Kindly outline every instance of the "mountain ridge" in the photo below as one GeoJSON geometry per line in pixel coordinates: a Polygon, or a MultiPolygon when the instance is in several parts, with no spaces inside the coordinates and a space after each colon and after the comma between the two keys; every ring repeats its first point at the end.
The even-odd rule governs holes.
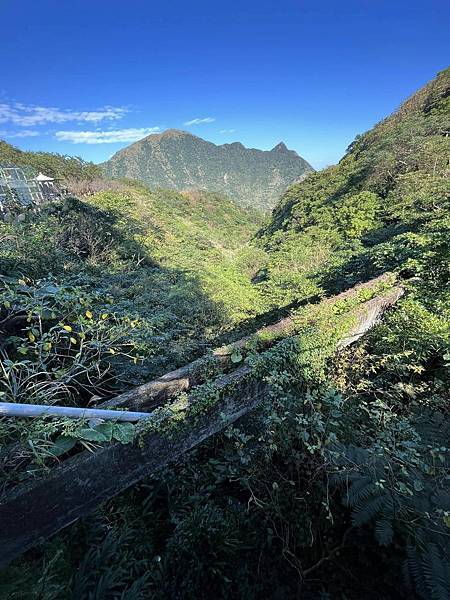
{"type": "Polygon", "coordinates": [[[105,175],[112,177],[123,177],[139,180],[153,188],[166,188],[181,191],[188,189],[199,189],[226,194],[239,205],[266,211],[273,207],[282,193],[293,183],[302,180],[306,175],[314,170],[308,162],[281,142],[268,151],[254,148],[246,148],[240,141],[218,145],[189,132],[177,129],[169,129],[159,133],[154,133],[130,145],[114,154],[109,160],[100,165],[105,175]]]}

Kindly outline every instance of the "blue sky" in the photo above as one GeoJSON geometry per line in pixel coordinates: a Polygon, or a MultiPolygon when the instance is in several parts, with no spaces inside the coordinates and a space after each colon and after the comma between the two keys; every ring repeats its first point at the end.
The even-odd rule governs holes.
{"type": "Polygon", "coordinates": [[[0,82],[0,137],[22,148],[75,154],[96,162],[104,160],[121,148],[151,132],[171,128],[185,129],[216,143],[239,141],[249,147],[269,149],[282,140],[318,168],[338,161],[353,138],[394,110],[400,102],[448,65],[450,3],[443,0],[416,1],[354,0],[305,1],[301,0],[179,1],[125,0],[0,0],[0,55],[2,63],[0,82]]]}

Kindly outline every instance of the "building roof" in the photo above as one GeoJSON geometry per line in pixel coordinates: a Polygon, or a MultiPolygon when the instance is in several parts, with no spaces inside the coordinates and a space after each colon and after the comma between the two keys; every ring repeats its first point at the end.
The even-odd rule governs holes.
{"type": "Polygon", "coordinates": [[[37,181],[54,181],[54,179],[43,174],[44,173],[39,172],[39,173],[35,179],[37,181]]]}

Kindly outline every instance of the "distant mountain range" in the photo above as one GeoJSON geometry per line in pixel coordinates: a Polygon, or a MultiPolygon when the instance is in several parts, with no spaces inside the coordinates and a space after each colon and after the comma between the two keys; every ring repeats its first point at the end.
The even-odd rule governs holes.
{"type": "Polygon", "coordinates": [[[136,179],[145,182],[151,189],[162,188],[180,190],[199,189],[226,194],[239,205],[266,211],[272,208],[289,185],[302,179],[315,169],[294,151],[289,150],[282,141],[270,151],[245,148],[240,142],[218,145],[184,131],[171,129],[159,134],[153,134],[119,151],[109,160],[101,165],[106,176],[136,179]]]}

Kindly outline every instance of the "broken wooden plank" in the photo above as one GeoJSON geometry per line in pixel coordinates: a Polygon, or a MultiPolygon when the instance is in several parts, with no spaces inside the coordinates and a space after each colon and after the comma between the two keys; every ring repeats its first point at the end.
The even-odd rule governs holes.
{"type": "MultiPolygon", "coordinates": [[[[188,390],[204,381],[204,375],[202,369],[204,365],[204,357],[203,357],[138,387],[134,388],[100,404],[99,408],[118,408],[125,407],[135,410],[148,410],[159,405],[169,398],[188,390]]],[[[241,349],[252,339],[256,336],[266,336],[287,335],[294,329],[294,321],[289,317],[281,320],[274,324],[261,328],[252,335],[243,338],[231,344],[214,349],[210,357],[218,369],[224,369],[232,363],[231,356],[235,350],[241,349]]],[[[260,345],[269,345],[269,341],[260,345]]]]}
{"type": "MultiPolygon", "coordinates": [[[[199,415],[196,419],[173,431],[171,435],[153,432],[145,435],[141,444],[123,445],[116,443],[103,447],[93,453],[83,452],[68,459],[41,478],[18,486],[5,494],[0,506],[0,565],[6,564],[19,554],[88,513],[97,505],[172,462],[185,452],[199,444],[255,408],[266,394],[268,389],[265,384],[250,377],[252,369],[248,366],[244,366],[229,374],[220,376],[214,383],[218,391],[233,388],[230,392],[199,415]]],[[[354,342],[376,323],[385,309],[395,303],[403,292],[402,287],[396,287],[364,303],[355,311],[356,321],[353,327],[337,345],[341,348],[354,342]]],[[[196,408],[191,400],[190,406],[196,408]]]]}
{"type": "Polygon", "coordinates": [[[399,298],[404,295],[404,290],[402,286],[395,286],[388,292],[365,302],[355,313],[356,323],[344,338],[338,342],[337,347],[338,350],[354,343],[376,324],[381,318],[385,310],[396,303],[399,298]]]}
{"type": "MultiPolygon", "coordinates": [[[[169,398],[175,395],[203,382],[204,378],[202,368],[205,358],[201,358],[138,387],[132,389],[100,404],[100,408],[127,408],[133,410],[149,410],[159,405],[169,398]]],[[[210,357],[220,370],[230,365],[233,352],[243,348],[256,337],[260,339],[261,348],[269,346],[273,343],[273,338],[289,335],[295,328],[294,318],[287,317],[277,322],[261,328],[254,333],[235,342],[221,347],[214,350],[210,357]]],[[[392,280],[392,274],[386,273],[369,281],[358,285],[337,295],[321,301],[325,304],[348,299],[364,290],[372,288],[392,280]]],[[[396,286],[396,290],[402,290],[401,286],[396,286]]]]}

